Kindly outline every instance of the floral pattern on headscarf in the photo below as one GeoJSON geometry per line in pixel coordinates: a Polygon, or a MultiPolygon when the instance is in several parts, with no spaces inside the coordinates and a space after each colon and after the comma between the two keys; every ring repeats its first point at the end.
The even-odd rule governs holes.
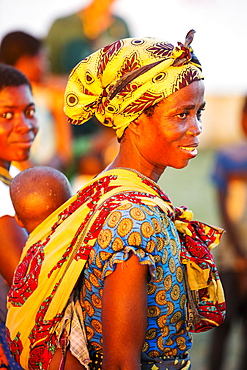
{"type": "Polygon", "coordinates": [[[144,110],[184,87],[203,78],[199,61],[194,55],[193,50],[190,45],[195,31],[191,30],[187,35],[184,44],[180,43],[176,46],[162,40],[154,38],[129,38],[120,40],[100,49],[83,60],[73,69],[69,77],[65,93],[65,112],[70,123],[77,124],[82,124],[94,116],[103,124],[116,130],[117,137],[121,138],[126,127],[140,115],[144,110]]]}

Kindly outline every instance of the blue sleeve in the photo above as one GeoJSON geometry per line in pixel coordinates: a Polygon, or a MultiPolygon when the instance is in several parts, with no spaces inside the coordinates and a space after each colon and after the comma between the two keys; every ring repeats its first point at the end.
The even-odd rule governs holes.
{"type": "Polygon", "coordinates": [[[95,259],[102,268],[102,274],[101,278],[103,279],[114,271],[116,264],[125,261],[129,258],[130,253],[134,253],[138,258],[141,264],[145,264],[149,266],[150,275],[152,280],[156,278],[156,263],[155,259],[159,251],[163,250],[164,245],[169,239],[168,233],[161,219],[160,215],[155,207],[151,208],[147,206],[137,205],[133,205],[129,203],[127,209],[118,209],[112,212],[106,221],[100,233],[94,249],[95,251],[95,259]]]}
{"type": "Polygon", "coordinates": [[[216,152],[215,162],[211,177],[213,182],[218,189],[226,192],[227,184],[228,160],[227,155],[223,152],[218,152],[217,154],[216,152]]]}

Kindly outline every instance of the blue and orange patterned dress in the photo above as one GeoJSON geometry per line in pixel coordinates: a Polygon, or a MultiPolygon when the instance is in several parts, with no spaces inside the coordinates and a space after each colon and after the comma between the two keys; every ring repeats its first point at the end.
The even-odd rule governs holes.
{"type": "Polygon", "coordinates": [[[157,357],[170,356],[174,357],[182,355],[189,350],[192,345],[192,340],[185,323],[186,315],[185,305],[186,301],[186,296],[183,273],[184,267],[180,262],[179,258],[181,247],[177,232],[171,219],[157,207],[134,204],[130,202],[113,211],[107,218],[86,264],[84,271],[84,278],[82,294],[82,301],[87,337],[92,351],[102,351],[102,322],[101,318],[102,294],[106,277],[114,271],[116,264],[127,260],[131,253],[135,253],[141,264],[149,265],[148,302],[147,325],[146,335],[143,350],[143,356],[147,361],[157,357]]]}

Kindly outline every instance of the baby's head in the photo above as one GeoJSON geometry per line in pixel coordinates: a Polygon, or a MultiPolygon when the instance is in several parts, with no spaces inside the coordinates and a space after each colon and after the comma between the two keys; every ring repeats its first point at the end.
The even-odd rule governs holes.
{"type": "Polygon", "coordinates": [[[19,225],[26,228],[29,233],[33,231],[40,223],[71,197],[71,189],[69,181],[63,173],[51,167],[41,166],[29,168],[19,173],[16,177],[11,180],[10,189],[10,193],[12,201],[16,214],[16,218],[19,225]]]}

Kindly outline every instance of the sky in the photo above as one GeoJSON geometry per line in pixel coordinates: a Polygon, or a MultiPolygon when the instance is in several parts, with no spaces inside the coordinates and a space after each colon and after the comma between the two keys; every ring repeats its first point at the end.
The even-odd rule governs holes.
{"type": "MultiPolygon", "coordinates": [[[[247,0],[120,0],[116,0],[113,9],[115,13],[123,17],[128,23],[133,37],[151,36],[161,38],[172,43],[183,42],[188,31],[193,28],[196,32],[192,46],[196,55],[202,64],[205,78],[206,90],[209,94],[245,94],[247,90],[247,48],[246,44],[247,30],[246,16],[247,12],[247,0]]],[[[8,32],[16,30],[24,30],[40,38],[45,36],[54,19],[71,13],[85,6],[90,0],[0,0],[0,40],[8,32]]]]}

